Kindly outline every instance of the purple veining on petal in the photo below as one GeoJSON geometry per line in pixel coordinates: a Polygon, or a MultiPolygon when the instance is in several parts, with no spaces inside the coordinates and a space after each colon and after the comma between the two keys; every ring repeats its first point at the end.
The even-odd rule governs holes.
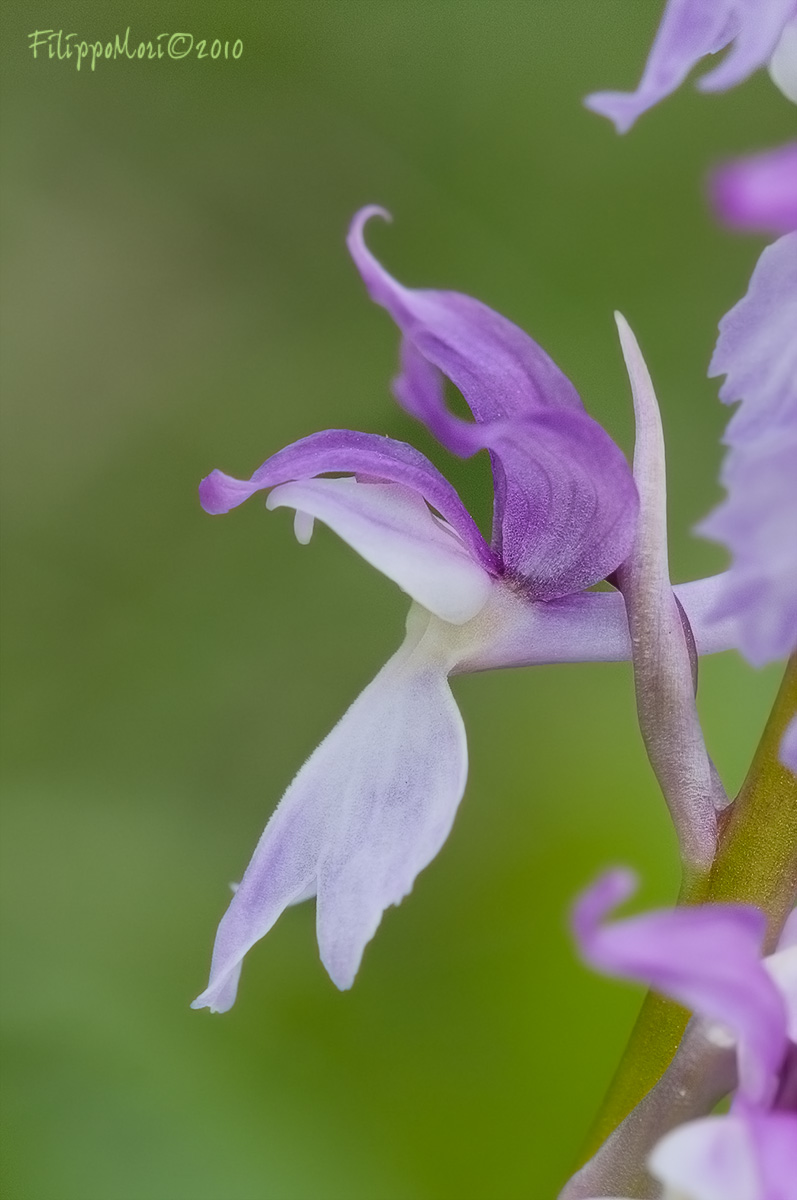
{"type": "Polygon", "coordinates": [[[201,482],[199,491],[202,507],[211,514],[225,513],[258,491],[294,480],[307,479],[330,471],[360,474],[401,484],[415,491],[437,510],[460,536],[477,561],[494,575],[500,572],[498,560],[486,543],[453,487],[425,456],[410,445],[377,435],[344,430],[327,430],[306,437],[275,453],[259,467],[248,481],[239,480],[215,470],[201,482]]]}
{"type": "Polygon", "coordinates": [[[795,0],[673,0],[668,1],[638,87],[634,92],[597,92],[586,97],[585,106],[611,119],[620,133],[627,132],[639,116],[678,88],[701,59],[726,47],[732,47],[719,65],[699,79],[697,86],[704,91],[722,91],[740,83],[770,60],[785,28],[795,12],[795,0]]]}
{"type": "Polygon", "coordinates": [[[797,229],[797,141],[769,151],[734,160],[719,167],[712,174],[709,182],[710,196],[716,213],[725,224],[740,230],[781,235],[797,229]]]}
{"type": "Polygon", "coordinates": [[[495,478],[494,549],[501,554],[508,573],[526,580],[530,595],[542,600],[573,592],[601,580],[620,563],[631,545],[636,517],[636,491],[625,458],[603,429],[586,413],[572,384],[538,345],[519,328],[478,301],[458,293],[404,288],[386,272],[367,248],[363,234],[368,218],[387,213],[371,206],[356,215],[349,234],[349,248],[372,298],[388,310],[402,332],[401,373],[393,388],[401,404],[428,427],[452,451],[466,457],[485,447],[491,454],[495,478]],[[476,419],[475,425],[458,418],[446,408],[441,371],[460,389],[476,419]]]}
{"type": "Polygon", "coordinates": [[[504,470],[504,508],[502,526],[502,558],[507,575],[523,580],[530,596],[545,601],[580,591],[604,579],[621,564],[630,549],[636,525],[638,506],[637,492],[624,455],[604,431],[584,413],[552,411],[493,428],[492,444],[504,470]]]}
{"type": "Polygon", "coordinates": [[[573,913],[573,928],[585,960],[604,973],[643,982],[696,1012],[731,1029],[737,1041],[741,1097],[755,1104],[767,1104],[773,1099],[787,1046],[786,1026],[787,1016],[783,999],[763,965],[760,953],[767,923],[763,913],[748,905],[715,904],[655,911],[606,924],[605,918],[616,905],[628,897],[634,885],[634,876],[625,870],[604,873],[577,901],[573,913]]]}

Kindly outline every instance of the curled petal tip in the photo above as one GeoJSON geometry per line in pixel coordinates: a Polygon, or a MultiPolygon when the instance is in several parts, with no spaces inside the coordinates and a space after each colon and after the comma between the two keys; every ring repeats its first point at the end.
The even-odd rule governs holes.
{"type": "Polygon", "coordinates": [[[630,868],[618,867],[606,871],[576,899],[572,909],[571,922],[575,934],[583,949],[589,944],[592,935],[605,916],[631,897],[636,892],[638,885],[638,876],[630,868]]]}
{"type": "Polygon", "coordinates": [[[378,217],[390,224],[393,220],[392,214],[386,209],[379,205],[371,204],[359,209],[352,219],[349,228],[348,243],[351,250],[352,242],[362,240],[366,224],[374,217],[378,217]]]}
{"type": "Polygon", "coordinates": [[[237,480],[215,468],[211,473],[200,482],[198,491],[201,507],[212,516],[226,513],[246,500],[258,487],[249,481],[237,480]]]}

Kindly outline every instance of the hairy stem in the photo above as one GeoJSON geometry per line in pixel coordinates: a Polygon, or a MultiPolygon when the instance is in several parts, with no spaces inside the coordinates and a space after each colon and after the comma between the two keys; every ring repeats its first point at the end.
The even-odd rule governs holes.
{"type": "MultiPolygon", "coordinates": [[[[736,801],[722,815],[718,850],[709,874],[685,876],[677,903],[684,905],[715,901],[752,903],[761,908],[768,916],[768,949],[773,948],[797,894],[797,778],[779,762],[779,746],[786,727],[797,710],[797,654],[791,658],[771,713],[749,771],[736,801]]],[[[581,1161],[588,1161],[611,1133],[663,1076],[680,1042],[690,1014],[673,1002],[652,992],[644,1000],[628,1044],[588,1138],[581,1161]]]]}

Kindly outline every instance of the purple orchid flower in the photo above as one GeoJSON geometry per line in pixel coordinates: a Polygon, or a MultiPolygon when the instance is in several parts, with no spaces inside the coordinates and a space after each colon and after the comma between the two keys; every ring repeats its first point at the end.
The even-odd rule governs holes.
{"type": "Polygon", "coordinates": [[[670,0],[667,4],[638,88],[634,93],[600,92],[589,95],[585,101],[587,107],[613,121],[619,133],[627,132],[639,116],[678,88],[701,59],[731,46],[731,50],[719,65],[699,79],[697,86],[707,92],[726,90],[744,81],[757,69],[768,65],[774,82],[788,95],[795,84],[797,49],[797,5],[794,0],[670,0]]]}
{"type": "MultiPolygon", "coordinates": [[[[724,438],[728,450],[720,477],[728,496],[698,527],[703,534],[728,546],[733,560],[720,588],[718,615],[736,617],[740,632],[739,649],[756,666],[789,655],[797,648],[797,406],[797,231],[786,235],[764,250],[754,271],[747,294],[723,319],[709,374],[726,376],[719,395],[724,403],[742,402],[729,421],[724,438]]],[[[797,773],[797,718],[787,733],[780,753],[785,764],[797,773]]]]}
{"type": "Polygon", "coordinates": [[[737,230],[771,234],[778,236],[797,229],[797,141],[772,150],[731,161],[718,168],[712,173],[709,183],[711,199],[716,213],[724,223],[737,230]]]}
{"type": "MultiPolygon", "coordinates": [[[[577,900],[572,923],[585,961],[604,973],[643,982],[694,1010],[705,1042],[727,1057],[735,1049],[737,1086],[729,1115],[689,1120],[664,1134],[648,1157],[649,1172],[665,1187],[665,1195],[690,1200],[797,1200],[797,916],[791,914],[775,954],[762,958],[766,919],[758,909],[743,905],[717,904],[660,911],[606,923],[608,913],[633,893],[637,883],[630,871],[608,871],[577,900]]],[[[626,1168],[617,1152],[617,1132],[567,1186],[561,1200],[594,1196],[596,1179],[622,1181],[626,1168]]],[[[695,1030],[690,1026],[672,1067],[639,1107],[656,1112],[656,1092],[661,1089],[668,1094],[664,1112],[684,1090],[680,1085],[686,1077],[679,1059],[690,1056],[695,1030]]],[[[718,1095],[703,1091],[701,1099],[709,1112],[725,1088],[718,1095]]],[[[724,1060],[719,1057],[720,1079],[727,1080],[724,1060]]],[[[632,1113],[623,1124],[631,1125],[638,1114],[632,1113]]]]}
{"type": "MultiPolygon", "coordinates": [[[[368,218],[383,211],[369,207],[356,216],[348,243],[370,295],[389,311],[401,331],[401,372],[393,388],[403,407],[426,423],[446,447],[464,457],[488,449],[495,481],[493,536],[488,545],[451,485],[425,457],[409,445],[372,434],[335,430],[314,434],[272,455],[246,482],[214,470],[200,485],[201,504],[210,513],[225,513],[259,490],[270,489],[267,508],[293,507],[298,540],[307,542],[319,518],[412,598],[405,642],[300,770],[270,820],[217,933],[209,986],[193,1005],[223,1012],[233,1004],[243,957],[290,904],[316,896],[319,949],[323,962],[336,985],[348,989],[385,908],[400,902],[445,841],[464,790],[467,770],[466,736],[447,681],[450,674],[546,662],[616,660],[630,657],[631,648],[621,595],[586,590],[620,566],[633,542],[639,498],[621,451],[587,413],[571,383],[536,343],[512,323],[470,297],[450,292],[407,289],[393,280],[367,250],[362,235],[368,218]],[[445,406],[443,375],[460,388],[476,422],[457,419],[445,406]]],[[[732,621],[704,630],[706,615],[716,603],[718,580],[704,580],[676,589],[702,654],[727,647],[736,640],[732,621]]]]}

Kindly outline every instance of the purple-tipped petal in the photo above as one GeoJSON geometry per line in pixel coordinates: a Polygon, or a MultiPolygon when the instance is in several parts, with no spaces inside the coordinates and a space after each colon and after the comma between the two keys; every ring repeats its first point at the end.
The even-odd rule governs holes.
{"type": "Polygon", "coordinates": [[[728,1027],[737,1040],[741,1097],[755,1104],[768,1104],[774,1096],[787,1045],[785,1004],[762,962],[761,949],[766,927],[765,915],[751,906],[717,904],[661,910],[609,923],[601,923],[618,902],[628,897],[633,877],[626,871],[607,872],[576,901],[572,925],[585,960],[603,973],[643,982],[701,1015],[728,1027]]]}
{"type": "Polygon", "coordinates": [[[698,87],[705,91],[721,91],[736,85],[770,61],[785,27],[796,11],[793,0],[670,0],[667,4],[639,85],[634,93],[614,92],[593,93],[584,100],[588,108],[611,119],[620,133],[627,132],[639,116],[678,88],[692,69],[704,56],[715,53],[733,43],[731,50],[719,65],[698,81],[698,87]]]}
{"type": "Polygon", "coordinates": [[[364,243],[364,224],[374,215],[388,216],[383,210],[371,207],[356,214],[349,235],[349,248],[372,298],[389,312],[402,332],[401,373],[393,386],[400,403],[427,426],[452,451],[465,457],[486,448],[492,457],[495,482],[494,545],[510,574],[526,579],[530,596],[546,600],[589,586],[612,572],[629,550],[636,514],[636,493],[625,459],[604,430],[586,414],[574,387],[543,350],[519,328],[478,301],[458,293],[404,288],[376,260],[364,243]],[[461,390],[475,418],[475,425],[457,417],[447,410],[441,372],[461,390]]]}
{"type": "Polygon", "coordinates": [[[627,608],[633,653],[637,705],[643,739],[678,835],[683,861],[708,870],[715,854],[717,829],[715,809],[727,801],[712,772],[695,704],[690,647],[669,577],[667,530],[665,450],[659,409],[650,376],[636,340],[624,317],[616,312],[616,321],[633,395],[636,426],[634,474],[641,502],[635,540],[629,555],[616,575],[627,608]]]}
{"type": "Polygon", "coordinates": [[[445,621],[460,624],[472,619],[486,603],[494,584],[493,578],[474,558],[451,527],[435,516],[418,493],[395,483],[364,483],[352,478],[320,478],[283,484],[272,490],[267,501],[267,508],[289,507],[306,516],[322,520],[371,564],[395,582],[421,605],[445,621]]]}
{"type": "Polygon", "coordinates": [[[754,271],[747,295],[723,319],[710,373],[728,375],[719,393],[725,403],[742,400],[728,425],[724,439],[730,448],[720,475],[728,496],[698,528],[703,535],[726,544],[733,558],[717,603],[716,615],[739,621],[739,649],[755,665],[790,654],[797,644],[797,468],[797,231],[782,238],[764,251],[754,271]]]}
{"type": "Polygon", "coordinates": [[[213,514],[223,513],[240,504],[256,492],[289,482],[332,472],[344,472],[400,484],[414,491],[438,511],[460,537],[475,559],[488,571],[498,574],[499,564],[453,487],[425,456],[408,444],[377,435],[344,430],[328,430],[308,436],[275,453],[259,467],[248,481],[237,480],[216,470],[202,480],[199,491],[201,504],[206,511],[213,514]]]}
{"type": "Polygon", "coordinates": [[[351,987],[366,943],[373,937],[385,909],[407,896],[418,873],[435,857],[449,833],[466,782],[467,756],[464,726],[445,677],[451,664],[441,656],[438,641],[423,641],[432,618],[414,610],[404,645],[370,684],[301,769],[272,816],[218,930],[208,988],[193,1004],[223,1012],[233,1004],[242,958],[264,936],[289,904],[316,894],[318,937],[322,961],[338,988],[351,987]]]}
{"type": "Polygon", "coordinates": [[[797,229],[797,141],[779,148],[732,161],[716,169],[710,179],[710,193],[715,212],[725,224],[740,230],[781,235],[797,229]]]}

